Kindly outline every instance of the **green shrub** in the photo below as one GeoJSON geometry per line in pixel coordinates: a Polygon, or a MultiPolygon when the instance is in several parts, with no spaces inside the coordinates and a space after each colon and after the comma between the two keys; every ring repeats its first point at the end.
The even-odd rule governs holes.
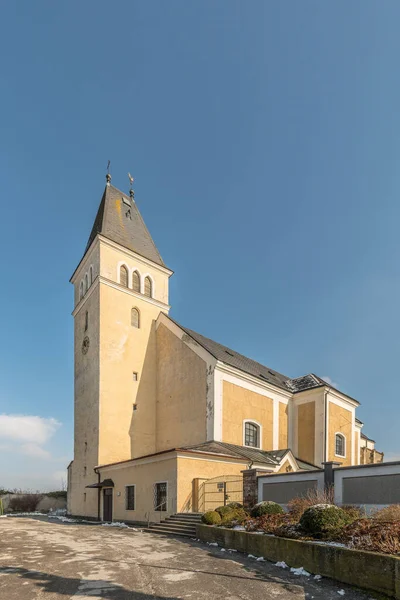
{"type": "Polygon", "coordinates": [[[254,506],[251,512],[251,516],[255,518],[265,515],[279,514],[283,514],[284,512],[283,508],[278,504],[272,501],[262,501],[254,506]]]}
{"type": "Polygon", "coordinates": [[[222,517],[223,517],[229,513],[234,509],[228,505],[226,506],[221,506],[215,509],[216,512],[222,517]]]}
{"type": "Polygon", "coordinates": [[[334,505],[324,504],[312,506],[306,510],[301,517],[300,522],[301,528],[307,533],[315,537],[323,537],[337,532],[347,524],[351,522],[352,518],[342,509],[334,505]]]}
{"type": "Polygon", "coordinates": [[[230,502],[227,506],[231,508],[237,509],[239,508],[243,508],[243,505],[241,503],[237,502],[230,502]]]}
{"type": "Polygon", "coordinates": [[[221,517],[219,513],[215,511],[208,511],[202,515],[202,522],[209,525],[213,525],[220,524],[221,522],[221,517]]]}
{"type": "Polygon", "coordinates": [[[229,526],[233,526],[237,524],[241,524],[247,519],[248,515],[243,508],[235,508],[237,509],[232,509],[222,517],[221,525],[229,527],[229,526]]]}
{"type": "Polygon", "coordinates": [[[59,499],[60,498],[67,499],[67,491],[61,490],[59,491],[48,492],[47,491],[46,496],[53,498],[59,499]]]}

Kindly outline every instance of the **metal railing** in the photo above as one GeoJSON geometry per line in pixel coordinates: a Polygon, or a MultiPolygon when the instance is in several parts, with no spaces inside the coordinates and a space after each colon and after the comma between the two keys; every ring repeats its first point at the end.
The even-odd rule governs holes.
{"type": "MultiPolygon", "coordinates": [[[[155,512],[159,511],[160,518],[159,519],[159,520],[161,524],[162,518],[162,512],[163,512],[167,510],[167,502],[165,499],[164,501],[152,509],[155,512]],[[165,506],[165,509],[162,509],[163,506],[165,506]]],[[[149,528],[150,522],[150,515],[151,511],[147,511],[149,512],[145,513],[145,517],[147,517],[148,528],[149,528]]]]}

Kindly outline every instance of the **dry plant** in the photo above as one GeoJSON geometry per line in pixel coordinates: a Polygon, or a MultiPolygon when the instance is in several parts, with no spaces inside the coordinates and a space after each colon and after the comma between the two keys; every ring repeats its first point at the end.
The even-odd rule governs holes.
{"type": "Polygon", "coordinates": [[[293,518],[300,519],[305,510],[312,506],[319,504],[334,504],[334,494],[333,487],[325,490],[311,489],[303,496],[297,497],[291,500],[287,505],[289,513],[293,518]]]}
{"type": "Polygon", "coordinates": [[[400,504],[393,504],[381,509],[372,512],[371,517],[375,520],[382,522],[400,522],[400,504]]]}

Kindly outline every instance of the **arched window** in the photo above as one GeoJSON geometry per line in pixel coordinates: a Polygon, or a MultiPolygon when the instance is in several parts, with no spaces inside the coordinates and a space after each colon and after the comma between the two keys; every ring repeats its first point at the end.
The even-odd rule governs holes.
{"type": "Polygon", "coordinates": [[[131,325],[136,328],[140,328],[140,313],[138,309],[136,308],[132,308],[131,311],[131,325]]]}
{"type": "Polygon", "coordinates": [[[260,448],[260,426],[255,423],[249,421],[245,421],[244,426],[244,445],[251,447],[260,448]]]}
{"type": "Polygon", "coordinates": [[[346,440],[344,435],[338,432],[335,436],[335,454],[338,456],[345,457],[346,453],[346,440]]]}
{"type": "Polygon", "coordinates": [[[123,264],[120,268],[120,284],[125,287],[128,287],[128,270],[123,264]]]}
{"type": "Polygon", "coordinates": [[[140,276],[138,272],[136,271],[135,270],[132,274],[132,287],[133,291],[138,292],[140,292],[140,276]]]}
{"type": "Polygon", "coordinates": [[[90,277],[89,282],[90,280],[90,286],[92,285],[93,281],[93,266],[90,266],[90,277]]]}
{"type": "Polygon", "coordinates": [[[81,281],[79,291],[79,299],[80,301],[83,297],[84,293],[84,289],[83,285],[84,287],[83,281],[81,281]]]}
{"type": "Polygon", "coordinates": [[[146,276],[145,280],[144,281],[144,295],[150,297],[152,297],[152,281],[149,276],[146,276]]]}
{"type": "Polygon", "coordinates": [[[85,279],[85,293],[87,292],[89,287],[88,282],[88,275],[86,272],[85,279]]]}

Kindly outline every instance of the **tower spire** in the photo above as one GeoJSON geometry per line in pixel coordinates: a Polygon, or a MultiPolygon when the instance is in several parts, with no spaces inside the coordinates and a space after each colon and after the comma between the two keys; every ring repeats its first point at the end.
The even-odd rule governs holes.
{"type": "Polygon", "coordinates": [[[133,202],[134,198],[134,191],[132,185],[133,187],[134,178],[130,175],[132,174],[128,173],[128,177],[130,182],[130,192],[129,190],[130,197],[132,200],[133,202]]]}
{"type": "Polygon", "coordinates": [[[111,181],[110,166],[110,160],[108,160],[107,168],[106,181],[106,185],[109,186],[110,186],[111,181]]]}

